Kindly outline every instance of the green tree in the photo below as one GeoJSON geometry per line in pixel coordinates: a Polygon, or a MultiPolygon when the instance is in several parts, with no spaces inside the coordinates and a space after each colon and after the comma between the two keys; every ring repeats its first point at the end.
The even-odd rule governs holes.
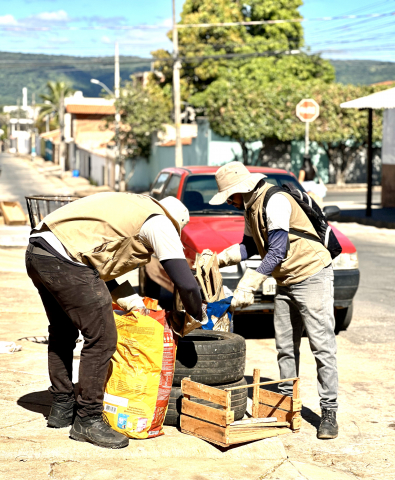
{"type": "MultiPolygon", "coordinates": [[[[303,30],[299,22],[290,22],[255,26],[188,28],[179,30],[179,55],[187,59],[182,61],[181,80],[182,100],[193,102],[193,95],[206,90],[209,85],[218,79],[232,77],[242,70],[256,78],[275,79],[284,72],[301,79],[321,78],[325,81],[334,80],[334,71],[330,64],[317,56],[295,55],[283,55],[282,52],[288,52],[303,47],[303,30]],[[264,54],[270,52],[270,57],[250,58],[192,60],[196,57],[230,54],[264,54]]],[[[302,4],[302,0],[268,0],[264,2],[257,0],[236,1],[228,0],[186,0],[181,15],[181,24],[270,20],[302,18],[297,8],[302,4]]],[[[171,95],[172,67],[171,62],[156,62],[156,68],[161,69],[165,76],[165,92],[171,95]]],[[[171,58],[171,53],[162,49],[152,53],[159,58],[171,58]]]]}
{"type": "MultiPolygon", "coordinates": [[[[358,86],[324,82],[315,80],[306,82],[284,77],[282,81],[268,82],[261,82],[248,76],[217,80],[202,94],[195,96],[196,103],[204,108],[214,131],[220,135],[229,137],[239,142],[242,148],[244,163],[249,164],[253,160],[248,143],[260,140],[262,145],[254,162],[258,164],[262,164],[266,147],[274,142],[287,142],[304,138],[305,125],[295,115],[296,104],[303,98],[314,98],[320,106],[320,117],[310,125],[310,140],[318,143],[326,152],[330,163],[335,171],[337,184],[343,183],[356,158],[366,146],[367,136],[367,112],[353,109],[344,109],[340,107],[341,103],[370,94],[383,88],[379,87],[358,86]]],[[[375,116],[373,141],[377,141],[381,138],[382,124],[382,114],[378,111],[375,116]]]]}
{"type": "Polygon", "coordinates": [[[46,94],[41,94],[40,96],[44,103],[39,105],[40,109],[39,113],[38,120],[39,121],[43,120],[47,115],[51,116],[55,119],[57,126],[59,123],[59,116],[60,104],[62,93],[64,98],[73,95],[75,90],[73,89],[63,81],[49,81],[47,84],[47,89],[50,91],[46,94]]]}
{"type": "MultiPolygon", "coordinates": [[[[117,102],[119,110],[121,113],[121,123],[119,135],[119,139],[121,143],[121,150],[128,158],[136,158],[140,157],[149,158],[151,150],[151,146],[152,134],[157,131],[163,131],[163,124],[168,123],[170,119],[171,103],[166,99],[161,90],[157,85],[151,82],[147,88],[143,88],[140,84],[132,80],[125,83],[121,90],[121,96],[117,102]]],[[[113,119],[108,121],[113,123],[113,119]]]]}

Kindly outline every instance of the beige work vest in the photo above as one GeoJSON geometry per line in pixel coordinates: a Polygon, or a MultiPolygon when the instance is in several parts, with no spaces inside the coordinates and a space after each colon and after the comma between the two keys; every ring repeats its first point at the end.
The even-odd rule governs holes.
{"type": "Polygon", "coordinates": [[[139,238],[140,229],[149,216],[153,214],[166,215],[173,223],[179,233],[179,225],[162,206],[154,199],[146,195],[123,193],[106,192],[92,195],[75,201],[62,207],[45,217],[44,222],[61,242],[72,257],[87,265],[91,265],[98,270],[100,276],[104,281],[108,281],[146,264],[150,261],[153,250],[143,245],[139,238]]]}
{"type": "MultiPolygon", "coordinates": [[[[272,275],[276,280],[278,285],[285,286],[298,283],[317,273],[331,263],[331,257],[329,252],[321,242],[305,238],[289,233],[289,239],[290,247],[287,253],[287,257],[274,269],[272,275]]],[[[269,240],[262,216],[262,206],[267,192],[273,185],[266,183],[258,190],[254,203],[246,210],[247,218],[251,227],[253,237],[262,258],[266,255],[266,251],[264,247],[264,242],[269,240]]],[[[292,197],[286,193],[281,193],[290,201],[292,209],[290,220],[290,228],[299,232],[310,235],[319,239],[318,235],[307,216],[292,197]]]]}

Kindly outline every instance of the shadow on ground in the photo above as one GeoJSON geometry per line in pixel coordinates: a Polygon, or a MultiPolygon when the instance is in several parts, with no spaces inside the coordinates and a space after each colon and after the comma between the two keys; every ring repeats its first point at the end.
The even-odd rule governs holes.
{"type": "Polygon", "coordinates": [[[44,391],[32,392],[27,394],[23,396],[18,399],[17,404],[25,409],[36,413],[40,413],[47,419],[49,415],[52,402],[52,395],[46,390],[44,391]]]}
{"type": "MultiPolygon", "coordinates": [[[[301,415],[304,420],[309,423],[318,430],[319,425],[321,420],[320,416],[307,407],[303,406],[302,409],[301,415]]],[[[280,393],[278,389],[279,384],[273,384],[271,385],[262,386],[261,388],[277,393],[280,393]]],[[[253,377],[249,375],[246,375],[245,378],[248,384],[253,384],[253,377]]],[[[273,380],[272,378],[264,377],[260,377],[260,382],[267,382],[273,380]]],[[[252,400],[253,392],[253,388],[248,388],[248,395],[252,400]]]]}

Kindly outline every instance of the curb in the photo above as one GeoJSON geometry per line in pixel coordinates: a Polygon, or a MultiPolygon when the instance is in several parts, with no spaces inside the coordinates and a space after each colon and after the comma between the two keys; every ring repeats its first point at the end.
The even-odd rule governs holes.
{"type": "Polygon", "coordinates": [[[395,229],[395,221],[391,222],[391,221],[376,220],[372,218],[348,216],[341,215],[336,221],[340,223],[356,223],[369,226],[373,226],[379,228],[395,229]]]}

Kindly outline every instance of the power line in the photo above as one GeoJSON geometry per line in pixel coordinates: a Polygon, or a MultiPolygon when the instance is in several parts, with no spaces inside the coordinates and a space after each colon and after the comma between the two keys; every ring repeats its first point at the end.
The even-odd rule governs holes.
{"type": "MultiPolygon", "coordinates": [[[[295,23],[316,22],[320,21],[324,22],[351,19],[349,20],[386,17],[395,15],[395,11],[390,12],[379,13],[357,14],[325,17],[284,19],[253,21],[231,22],[205,23],[195,24],[177,24],[176,29],[199,28],[223,27],[238,26],[249,26],[268,25],[290,23],[295,23]]],[[[170,25],[148,25],[144,24],[134,25],[102,25],[70,26],[63,25],[45,26],[30,26],[22,24],[20,25],[1,25],[0,30],[14,32],[38,31],[47,32],[54,30],[137,30],[142,30],[169,29],[170,25]]]]}
{"type": "Polygon", "coordinates": [[[179,29],[190,28],[205,28],[216,27],[239,26],[269,25],[275,24],[292,23],[298,23],[314,21],[332,21],[346,19],[374,18],[379,17],[383,17],[395,15],[395,12],[388,12],[386,13],[363,14],[357,15],[346,15],[327,17],[318,17],[309,19],[305,18],[284,19],[272,20],[253,21],[233,22],[211,23],[189,24],[178,24],[175,26],[179,29]]]}

